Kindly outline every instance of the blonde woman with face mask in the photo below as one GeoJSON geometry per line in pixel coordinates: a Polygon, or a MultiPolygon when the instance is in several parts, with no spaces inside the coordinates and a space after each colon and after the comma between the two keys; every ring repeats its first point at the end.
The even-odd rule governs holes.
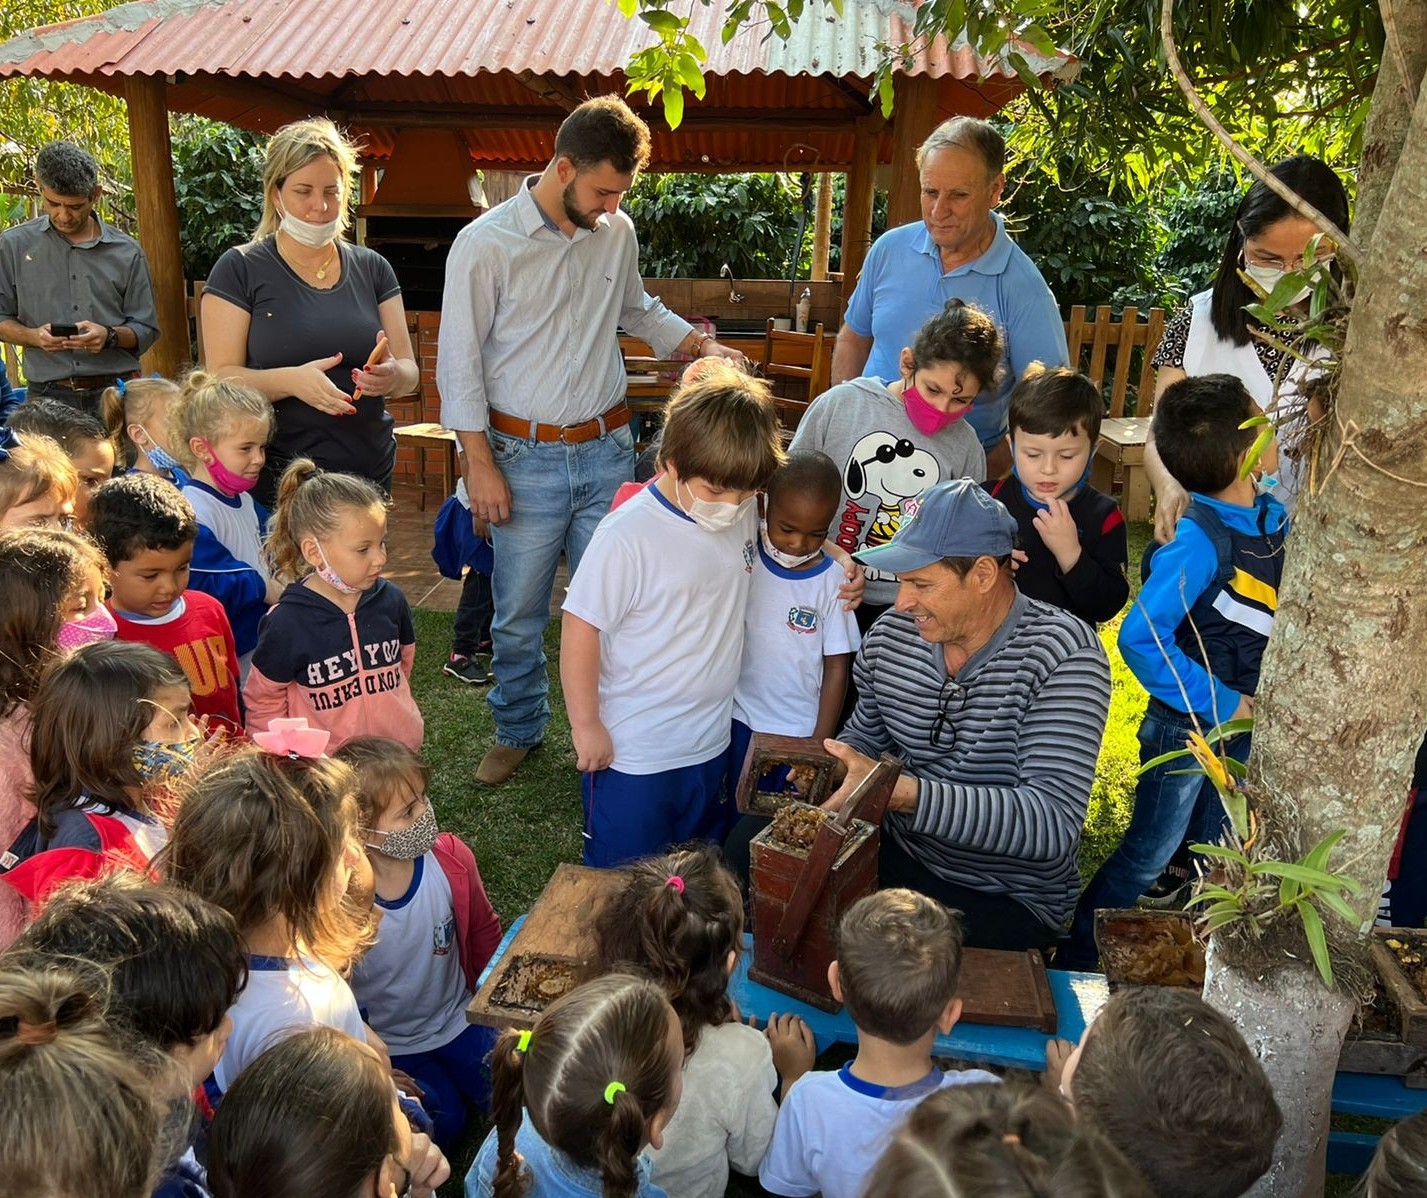
{"type": "MultiPolygon", "coordinates": [[[[1155,357],[1157,399],[1171,383],[1186,377],[1222,372],[1237,376],[1264,411],[1271,411],[1278,428],[1278,442],[1262,457],[1263,485],[1291,510],[1298,479],[1297,449],[1309,416],[1303,387],[1315,372],[1310,363],[1289,363],[1277,395],[1274,387],[1284,358],[1281,349],[1253,335],[1258,323],[1244,308],[1261,300],[1240,274],[1270,296],[1284,275],[1302,270],[1306,250],[1321,230],[1295,212],[1262,182],[1254,182],[1234,213],[1216,278],[1210,289],[1193,296],[1167,323],[1155,357]]],[[[1299,156],[1277,163],[1270,172],[1330,218],[1338,228],[1349,228],[1348,198],[1340,178],[1326,164],[1311,156],[1299,156]]],[[[1146,468],[1156,495],[1155,538],[1163,543],[1173,539],[1175,525],[1190,501],[1187,492],[1165,470],[1150,440],[1146,450],[1146,468]]],[[[1333,243],[1325,236],[1316,243],[1315,256],[1324,269],[1336,272],[1333,243]]],[[[1307,303],[1306,291],[1291,306],[1307,303]]]]}
{"type": "Polygon", "coordinates": [[[256,494],[259,502],[270,508],[282,470],[297,457],[310,457],[325,469],[356,474],[389,491],[396,449],[386,399],[413,394],[419,382],[400,288],[390,264],[376,252],[345,240],[351,180],[357,166],[357,151],[327,119],[310,119],[285,126],[269,139],[264,177],[263,214],[252,241],[225,252],[206,280],[201,314],[207,369],[222,378],[235,378],[261,392],[273,405],[276,425],[256,494]]]}

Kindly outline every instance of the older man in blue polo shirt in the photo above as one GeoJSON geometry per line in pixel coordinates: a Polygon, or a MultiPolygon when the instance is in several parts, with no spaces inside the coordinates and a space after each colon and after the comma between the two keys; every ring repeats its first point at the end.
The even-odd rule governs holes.
{"type": "Polygon", "coordinates": [[[1002,330],[1005,375],[1000,385],[981,392],[967,418],[985,449],[989,479],[1009,473],[1011,462],[1007,418],[1010,388],[1033,360],[1052,365],[1069,364],[1064,328],[1055,298],[1037,268],[1007,235],[1002,217],[994,211],[1004,188],[1005,141],[986,121],[958,116],[938,126],[917,151],[923,220],[889,230],[872,245],[837,338],[832,365],[833,384],[864,374],[892,380],[900,376],[900,350],[911,344],[917,329],[954,297],[987,311],[1002,330]]]}

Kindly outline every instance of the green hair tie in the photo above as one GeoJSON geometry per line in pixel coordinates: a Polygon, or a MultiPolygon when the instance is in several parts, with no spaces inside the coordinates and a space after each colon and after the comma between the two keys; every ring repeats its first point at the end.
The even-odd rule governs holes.
{"type": "Polygon", "coordinates": [[[607,1104],[613,1105],[615,1101],[615,1094],[622,1092],[627,1092],[626,1086],[621,1081],[612,1081],[606,1087],[604,1093],[604,1099],[607,1104]]]}
{"type": "Polygon", "coordinates": [[[523,1054],[527,1052],[530,1045],[532,1034],[532,1029],[524,1029],[519,1032],[518,1041],[514,1051],[523,1054]]]}

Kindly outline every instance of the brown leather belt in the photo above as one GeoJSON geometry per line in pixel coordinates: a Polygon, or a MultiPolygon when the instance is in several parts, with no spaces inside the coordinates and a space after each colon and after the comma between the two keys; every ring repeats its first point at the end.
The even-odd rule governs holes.
{"type": "Polygon", "coordinates": [[[581,444],[601,437],[613,430],[628,425],[631,418],[630,410],[623,402],[597,417],[577,424],[562,426],[533,422],[490,409],[488,413],[488,422],[490,427],[505,435],[525,439],[532,437],[540,443],[561,442],[568,445],[581,444]]]}
{"type": "Polygon", "coordinates": [[[131,379],[138,376],[136,372],[126,375],[80,376],[62,379],[37,381],[41,387],[57,387],[76,392],[84,392],[104,389],[115,384],[117,378],[131,379]]]}

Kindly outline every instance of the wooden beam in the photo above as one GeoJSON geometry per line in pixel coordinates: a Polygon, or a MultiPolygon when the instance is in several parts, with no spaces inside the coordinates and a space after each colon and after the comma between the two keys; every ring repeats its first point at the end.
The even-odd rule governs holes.
{"type": "Polygon", "coordinates": [[[825,281],[827,276],[830,247],[832,206],[832,175],[826,171],[818,175],[817,203],[810,278],[815,281],[825,281]]]}
{"type": "Polygon", "coordinates": [[[558,78],[551,76],[544,76],[528,70],[517,73],[516,77],[519,83],[543,100],[560,108],[567,112],[573,111],[582,101],[575,91],[558,78]]]}
{"type": "Polygon", "coordinates": [[[837,76],[825,75],[821,77],[831,89],[848,101],[853,109],[860,115],[866,115],[872,111],[872,100],[869,94],[862,91],[848,80],[837,76]]]}
{"type": "Polygon", "coordinates": [[[157,372],[169,378],[176,377],[191,358],[185,287],[166,98],[166,83],[162,78],[133,76],[125,80],[138,232],[138,239],[148,261],[154,291],[160,338],[142,358],[144,372],[157,372]]]}
{"type": "MultiPolygon", "coordinates": [[[[452,127],[464,129],[554,130],[565,116],[564,110],[556,107],[434,106],[410,106],[403,104],[367,103],[331,111],[332,117],[347,123],[375,127],[452,127]]],[[[721,130],[746,132],[751,128],[789,133],[808,132],[844,132],[852,128],[856,118],[844,111],[826,110],[805,111],[781,110],[770,116],[768,109],[703,109],[693,106],[686,110],[682,129],[721,130]]]]}
{"type": "Polygon", "coordinates": [[[171,78],[171,82],[202,90],[218,96],[246,103],[253,107],[274,107],[285,122],[325,113],[333,105],[330,97],[275,80],[246,77],[239,79],[216,74],[189,74],[181,72],[171,78]]]}
{"type": "Polygon", "coordinates": [[[843,307],[849,301],[871,242],[872,215],[879,141],[883,123],[879,116],[867,116],[857,121],[853,162],[848,172],[843,213],[843,237],[841,262],[843,307]]]}
{"type": "Polygon", "coordinates": [[[888,227],[894,227],[920,219],[920,181],[915,159],[916,150],[937,125],[937,81],[925,75],[908,76],[899,74],[894,78],[893,142],[891,162],[892,178],[889,190],[888,227]]]}

